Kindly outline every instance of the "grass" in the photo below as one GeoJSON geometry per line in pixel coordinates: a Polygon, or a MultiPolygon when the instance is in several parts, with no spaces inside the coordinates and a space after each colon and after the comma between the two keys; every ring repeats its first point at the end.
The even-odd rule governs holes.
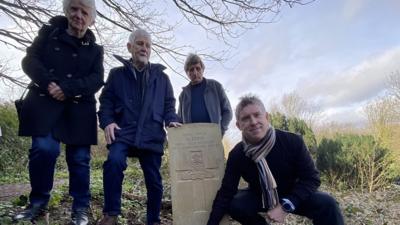
{"type": "MultiPolygon", "coordinates": [[[[397,225],[400,217],[400,186],[396,185],[388,185],[386,188],[372,193],[363,193],[353,190],[338,190],[332,187],[322,186],[323,190],[332,194],[338,201],[345,217],[346,224],[351,225],[397,225]]],[[[135,225],[144,224],[146,213],[146,192],[142,172],[137,159],[129,159],[124,181],[123,186],[122,213],[119,220],[121,225],[135,225]]],[[[92,213],[91,220],[94,223],[102,217],[103,193],[102,165],[105,159],[105,154],[97,152],[94,156],[91,162],[91,190],[92,196],[91,207],[92,213]]],[[[72,200],[68,193],[68,181],[53,190],[49,207],[50,209],[50,225],[66,224],[70,217],[70,209],[72,200]]],[[[172,216],[169,177],[167,163],[167,157],[164,157],[161,170],[164,184],[164,192],[162,214],[162,224],[172,224],[172,216]]],[[[17,211],[22,209],[26,202],[28,192],[22,198],[18,197],[10,201],[0,202],[0,224],[3,225],[13,224],[11,218],[17,211]]],[[[3,182],[11,183],[18,182],[28,182],[27,170],[18,172],[18,178],[14,178],[17,173],[1,178],[3,182]]],[[[56,179],[64,179],[68,180],[68,174],[66,169],[65,160],[61,156],[59,160],[57,168],[56,179]]],[[[307,219],[292,215],[289,215],[285,224],[288,225],[311,225],[312,223],[307,219]]],[[[25,223],[17,223],[17,225],[21,225],[25,223]]],[[[238,224],[232,221],[232,224],[238,224]]]]}

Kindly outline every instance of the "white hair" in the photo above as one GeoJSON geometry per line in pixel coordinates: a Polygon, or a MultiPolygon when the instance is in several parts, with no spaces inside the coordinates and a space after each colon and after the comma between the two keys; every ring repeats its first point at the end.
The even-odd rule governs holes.
{"type": "Polygon", "coordinates": [[[151,36],[146,30],[140,28],[135,30],[130,34],[129,39],[129,43],[133,44],[135,41],[137,37],[143,37],[147,38],[150,42],[151,43],[152,43],[151,36]]]}
{"type": "MultiPolygon", "coordinates": [[[[96,15],[97,15],[96,8],[95,0],[79,0],[81,4],[82,4],[87,7],[91,8],[90,13],[90,14],[92,21],[95,21],[96,15]]],[[[63,10],[66,15],[72,0],[63,0],[63,10]]]]}

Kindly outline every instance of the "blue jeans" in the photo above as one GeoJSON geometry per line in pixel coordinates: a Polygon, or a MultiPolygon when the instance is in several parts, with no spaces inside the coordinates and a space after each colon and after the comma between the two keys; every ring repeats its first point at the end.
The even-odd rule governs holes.
{"type": "MultiPolygon", "coordinates": [[[[48,204],[50,197],[50,193],[53,187],[53,183],[56,161],[60,153],[60,142],[54,138],[51,134],[44,136],[32,136],[32,146],[29,153],[29,171],[31,187],[30,200],[30,205],[40,205],[44,207],[48,204]]],[[[88,208],[91,195],[89,190],[90,178],[90,145],[77,146],[75,145],[66,145],[66,157],[69,173],[69,193],[73,198],[72,209],[88,208]]]]}
{"type": "Polygon", "coordinates": [[[160,214],[163,189],[161,175],[159,171],[160,170],[162,154],[156,153],[142,149],[134,149],[125,143],[115,142],[110,145],[108,157],[103,166],[104,205],[103,212],[108,215],[113,216],[121,214],[121,206],[122,184],[124,177],[124,172],[128,166],[126,161],[128,156],[129,150],[134,150],[139,160],[144,176],[147,193],[147,224],[152,224],[156,222],[160,222],[160,214]]]}

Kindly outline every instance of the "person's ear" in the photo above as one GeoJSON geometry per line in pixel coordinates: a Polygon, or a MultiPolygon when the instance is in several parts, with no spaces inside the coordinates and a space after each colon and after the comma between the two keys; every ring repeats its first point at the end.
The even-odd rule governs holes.
{"type": "Polygon", "coordinates": [[[90,22],[89,26],[92,26],[94,23],[95,22],[93,18],[91,18],[89,19],[93,21],[91,22],[90,22]]]}
{"type": "Polygon", "coordinates": [[[238,121],[236,121],[236,126],[240,131],[241,129],[240,125],[238,121]]]}
{"type": "Polygon", "coordinates": [[[127,44],[127,48],[128,52],[131,52],[131,49],[132,45],[129,41],[127,44]]]}

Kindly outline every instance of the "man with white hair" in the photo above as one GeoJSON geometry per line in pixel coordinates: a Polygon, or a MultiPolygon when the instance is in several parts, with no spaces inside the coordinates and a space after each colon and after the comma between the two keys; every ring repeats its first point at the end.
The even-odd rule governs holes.
{"type": "Polygon", "coordinates": [[[60,153],[60,142],[66,144],[66,157],[69,173],[69,193],[73,197],[71,221],[71,225],[88,225],[89,202],[91,197],[89,188],[90,178],[90,145],[97,144],[97,125],[95,93],[103,86],[104,69],[103,64],[103,48],[95,43],[95,35],[87,28],[94,23],[96,15],[95,0],[63,0],[63,7],[65,16],[57,16],[50,19],[49,24],[44,25],[30,47],[27,48],[26,55],[22,61],[22,68],[31,80],[28,93],[23,102],[20,113],[19,135],[32,137],[32,146],[29,152],[29,175],[32,189],[29,198],[30,203],[26,210],[17,214],[13,220],[26,220],[34,222],[40,217],[48,215],[47,208],[52,188],[56,161],[60,153]]]}
{"type": "Polygon", "coordinates": [[[163,189],[161,176],[159,172],[166,134],[163,125],[175,127],[180,126],[175,110],[175,100],[171,83],[168,77],[163,71],[166,67],[160,64],[154,64],[149,62],[152,44],[150,34],[144,30],[138,29],[130,35],[127,47],[132,59],[126,60],[121,57],[115,56],[124,66],[114,68],[110,71],[108,79],[100,97],[100,105],[99,114],[100,127],[104,130],[109,152],[108,157],[103,166],[104,204],[104,216],[98,224],[103,225],[117,225],[117,218],[121,211],[121,205],[122,183],[127,165],[126,161],[128,156],[134,156],[138,158],[143,171],[147,193],[147,224],[152,225],[160,223],[160,212],[163,189]]]}

